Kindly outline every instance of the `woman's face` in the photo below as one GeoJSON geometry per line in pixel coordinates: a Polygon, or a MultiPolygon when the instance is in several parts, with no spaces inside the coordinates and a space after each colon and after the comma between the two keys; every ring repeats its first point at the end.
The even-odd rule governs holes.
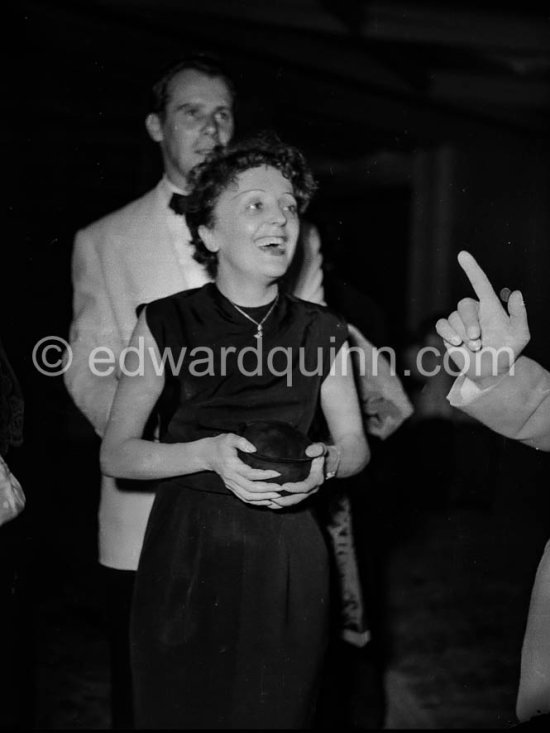
{"type": "Polygon", "coordinates": [[[276,169],[265,165],[249,169],[238,176],[235,184],[230,185],[220,196],[214,210],[214,223],[211,228],[201,227],[199,232],[206,246],[218,254],[218,272],[271,280],[285,274],[293,256],[299,231],[299,218],[292,184],[276,169]]]}

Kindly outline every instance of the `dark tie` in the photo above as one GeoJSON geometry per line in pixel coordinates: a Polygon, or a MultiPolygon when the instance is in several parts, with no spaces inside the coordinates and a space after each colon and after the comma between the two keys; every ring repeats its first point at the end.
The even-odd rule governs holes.
{"type": "Polygon", "coordinates": [[[188,209],[188,202],[189,196],[174,192],[171,198],[169,203],[169,207],[177,214],[182,216],[186,214],[188,209]]]}

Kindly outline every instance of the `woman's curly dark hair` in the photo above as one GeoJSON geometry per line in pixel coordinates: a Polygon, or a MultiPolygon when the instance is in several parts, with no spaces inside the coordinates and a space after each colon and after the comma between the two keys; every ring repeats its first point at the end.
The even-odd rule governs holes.
{"type": "Polygon", "coordinates": [[[314,177],[302,153],[296,148],[282,142],[274,133],[264,132],[243,142],[224,148],[218,147],[201,163],[191,170],[189,180],[191,191],[187,206],[186,219],[191,235],[191,242],[195,248],[194,258],[200,263],[205,265],[210,277],[216,276],[218,260],[217,255],[206,248],[198,232],[200,225],[211,227],[214,223],[214,209],[221,194],[231,185],[236,182],[238,175],[252,168],[267,166],[275,168],[291,182],[300,214],[304,212],[316,188],[314,177]]]}

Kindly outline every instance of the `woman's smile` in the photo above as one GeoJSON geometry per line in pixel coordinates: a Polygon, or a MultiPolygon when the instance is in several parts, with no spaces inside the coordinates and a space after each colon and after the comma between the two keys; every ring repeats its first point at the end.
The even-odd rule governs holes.
{"type": "Polygon", "coordinates": [[[287,243],[287,238],[285,234],[280,236],[274,236],[262,237],[256,242],[261,250],[268,255],[280,257],[286,255],[287,243]]]}

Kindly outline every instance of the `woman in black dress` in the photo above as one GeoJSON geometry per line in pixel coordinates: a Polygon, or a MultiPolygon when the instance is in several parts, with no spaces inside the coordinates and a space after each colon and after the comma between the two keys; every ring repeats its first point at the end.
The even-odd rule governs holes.
{"type": "Polygon", "coordinates": [[[351,370],[347,368],[347,325],[327,308],[296,299],[278,290],[293,255],[299,230],[299,217],[314,190],[313,180],[300,152],[277,141],[253,141],[213,155],[196,170],[187,218],[197,256],[215,275],[215,282],[150,303],[141,314],[131,343],[136,348],[125,365],[101,451],[103,471],[119,478],[156,479],[156,495],[139,564],[134,600],[131,638],[137,727],[164,728],[305,728],[311,720],[327,636],[328,594],[328,563],[326,546],[311,497],[327,477],[352,475],[364,466],[369,457],[351,370]],[[307,449],[313,458],[310,474],[304,481],[280,485],[268,482],[277,472],[254,469],[239,459],[237,450],[253,452],[256,448],[238,433],[240,426],[256,420],[282,420],[307,433],[320,405],[334,443],[315,443],[307,449]],[[152,424],[157,429],[158,441],[148,440],[152,424]]]}

